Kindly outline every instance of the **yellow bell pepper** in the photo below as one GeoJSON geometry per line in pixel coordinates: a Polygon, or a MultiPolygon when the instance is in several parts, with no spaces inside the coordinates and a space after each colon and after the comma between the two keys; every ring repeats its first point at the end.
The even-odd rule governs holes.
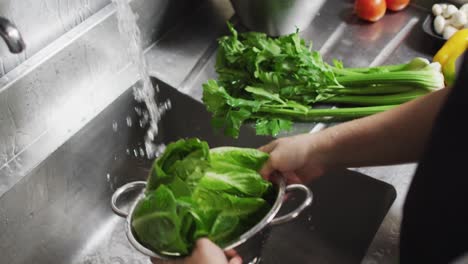
{"type": "Polygon", "coordinates": [[[452,85],[456,78],[456,64],[457,60],[468,48],[468,29],[464,29],[456,32],[453,36],[449,38],[439,51],[435,54],[433,61],[441,64],[446,84],[448,85],[452,85]]]}

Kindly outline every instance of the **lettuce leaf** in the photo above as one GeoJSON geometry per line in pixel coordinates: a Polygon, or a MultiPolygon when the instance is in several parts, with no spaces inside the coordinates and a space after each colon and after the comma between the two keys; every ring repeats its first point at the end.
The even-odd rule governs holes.
{"type": "Polygon", "coordinates": [[[132,226],[136,233],[139,240],[153,248],[163,249],[165,251],[171,251],[180,252],[184,254],[188,253],[187,246],[180,234],[180,220],[177,214],[176,200],[172,192],[168,187],[161,185],[158,189],[148,195],[142,200],[138,204],[134,211],[133,217],[132,226]]]}
{"type": "Polygon", "coordinates": [[[196,174],[208,166],[209,158],[209,147],[207,143],[195,138],[185,140],[182,139],[168,145],[161,157],[156,160],[153,164],[147,184],[147,192],[157,189],[162,184],[167,184],[173,181],[174,177],[178,177],[182,180],[191,177],[193,178],[192,174],[196,174]]]}
{"type": "Polygon", "coordinates": [[[265,162],[268,160],[269,156],[267,153],[260,151],[256,149],[245,148],[231,147],[219,147],[210,150],[210,156],[213,162],[221,162],[228,163],[256,171],[260,170],[265,162]]]}
{"type": "Polygon", "coordinates": [[[164,153],[153,164],[148,180],[145,196],[137,205],[133,213],[132,224],[133,230],[140,242],[158,252],[177,252],[183,255],[189,254],[196,240],[201,237],[208,237],[221,247],[236,239],[259,221],[269,210],[271,206],[264,198],[272,190],[270,182],[263,180],[258,171],[268,159],[269,155],[255,149],[230,147],[215,148],[210,150],[207,143],[195,138],[179,140],[168,145],[164,153]]]}

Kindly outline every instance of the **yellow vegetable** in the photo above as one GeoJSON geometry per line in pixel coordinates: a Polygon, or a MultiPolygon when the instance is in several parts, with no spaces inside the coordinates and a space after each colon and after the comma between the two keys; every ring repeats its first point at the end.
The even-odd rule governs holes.
{"type": "Polygon", "coordinates": [[[464,29],[456,32],[442,47],[435,55],[433,61],[441,64],[446,83],[448,85],[452,85],[455,80],[456,76],[456,62],[459,57],[468,49],[468,29],[464,29]]]}

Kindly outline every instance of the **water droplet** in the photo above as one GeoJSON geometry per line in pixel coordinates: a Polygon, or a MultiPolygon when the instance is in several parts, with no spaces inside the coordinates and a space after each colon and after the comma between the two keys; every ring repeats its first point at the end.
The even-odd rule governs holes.
{"type": "Polygon", "coordinates": [[[107,182],[110,182],[110,175],[108,172],[106,176],[107,182]]]}
{"type": "Polygon", "coordinates": [[[159,157],[164,151],[166,147],[164,144],[156,145],[150,142],[146,142],[145,145],[147,154],[149,159],[153,158],[154,157],[159,157]]]}
{"type": "Polygon", "coordinates": [[[172,108],[172,104],[170,100],[168,99],[165,104],[167,110],[171,109],[172,108]]]}
{"type": "Polygon", "coordinates": [[[141,157],[144,157],[145,155],[145,153],[142,147],[139,148],[139,153],[141,157]]]}
{"type": "Polygon", "coordinates": [[[132,120],[130,116],[127,116],[126,121],[128,127],[132,127],[132,120]]]}
{"type": "Polygon", "coordinates": [[[134,156],[137,157],[138,157],[138,153],[137,149],[134,149],[133,152],[134,152],[134,156]]]}
{"type": "Polygon", "coordinates": [[[125,154],[130,155],[130,151],[127,147],[126,152],[127,153],[125,154]]]}
{"type": "Polygon", "coordinates": [[[147,136],[149,140],[146,141],[150,141],[150,142],[154,140],[154,134],[152,130],[148,130],[147,135],[147,136]]]}
{"type": "Polygon", "coordinates": [[[149,118],[149,114],[148,111],[144,110],[146,111],[143,111],[143,120],[144,122],[148,122],[149,118]]]}
{"type": "Polygon", "coordinates": [[[151,159],[155,156],[156,152],[156,146],[152,143],[149,141],[145,141],[145,149],[147,154],[147,158],[150,159],[151,159]]]}
{"type": "Polygon", "coordinates": [[[113,121],[112,126],[113,131],[116,132],[117,132],[118,128],[118,123],[115,121],[113,121]]]}
{"type": "Polygon", "coordinates": [[[138,107],[136,107],[134,108],[136,113],[137,113],[138,116],[141,116],[142,112],[140,108],[138,107]]]}

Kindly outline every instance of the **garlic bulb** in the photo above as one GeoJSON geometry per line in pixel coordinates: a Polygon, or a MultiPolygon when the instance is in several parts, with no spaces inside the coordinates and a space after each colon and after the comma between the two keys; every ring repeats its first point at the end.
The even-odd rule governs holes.
{"type": "Polygon", "coordinates": [[[434,21],[433,25],[436,33],[440,35],[442,34],[444,29],[446,25],[446,20],[442,17],[444,16],[438,15],[434,20],[434,21]]]}
{"type": "Polygon", "coordinates": [[[462,5],[459,10],[455,5],[447,3],[441,3],[432,5],[432,12],[435,17],[433,21],[433,29],[438,35],[442,35],[446,40],[458,30],[468,28],[468,3],[462,5]]]}
{"type": "Polygon", "coordinates": [[[458,11],[457,7],[453,6],[455,5],[449,4],[451,5],[448,5],[446,9],[442,13],[445,18],[450,18],[454,13],[458,11]]]}
{"type": "Polygon", "coordinates": [[[465,14],[468,18],[468,3],[466,4],[464,4],[459,10],[465,13],[465,14]]]}
{"type": "Polygon", "coordinates": [[[442,6],[439,4],[434,4],[432,7],[432,12],[434,16],[438,16],[442,14],[443,10],[442,6]]]}
{"type": "Polygon", "coordinates": [[[443,33],[443,37],[444,39],[448,39],[454,34],[458,31],[456,28],[450,25],[448,25],[444,28],[443,33]]]}
{"type": "Polygon", "coordinates": [[[459,10],[460,11],[455,12],[452,16],[450,20],[450,24],[456,28],[461,28],[468,22],[467,17],[465,13],[459,10]]]}

